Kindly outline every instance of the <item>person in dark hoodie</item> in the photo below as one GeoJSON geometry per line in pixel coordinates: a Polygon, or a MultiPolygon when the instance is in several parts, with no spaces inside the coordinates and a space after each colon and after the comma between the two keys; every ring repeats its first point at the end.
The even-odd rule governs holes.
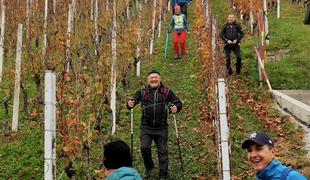
{"type": "Polygon", "coordinates": [[[127,102],[127,108],[131,109],[140,102],[142,107],[142,115],[141,120],[140,137],[141,153],[144,161],[144,165],[145,169],[144,176],[145,179],[149,179],[151,175],[151,172],[154,167],[154,164],[152,158],[151,149],[153,139],[156,145],[157,149],[159,164],[159,179],[163,180],[167,179],[168,175],[168,144],[167,146],[168,138],[168,125],[167,121],[168,111],[172,113],[176,113],[180,111],[182,107],[182,103],[172,90],[164,86],[161,82],[161,78],[160,73],[156,70],[151,70],[147,75],[147,79],[148,85],[140,88],[127,102]]]}
{"type": "Polygon", "coordinates": [[[174,50],[174,57],[175,59],[180,58],[179,53],[179,47],[178,42],[180,38],[181,50],[181,57],[182,59],[185,55],[185,50],[186,36],[186,32],[189,31],[188,25],[187,22],[185,15],[181,13],[180,8],[181,7],[177,5],[173,8],[175,9],[175,15],[172,16],[170,26],[168,30],[169,34],[173,29],[174,40],[173,38],[174,50]]]}
{"type": "Polygon", "coordinates": [[[224,41],[225,44],[224,49],[226,57],[226,63],[227,73],[232,76],[233,72],[233,71],[231,67],[231,60],[230,56],[232,50],[235,55],[237,60],[236,65],[236,73],[240,75],[241,69],[241,56],[239,43],[242,38],[244,35],[244,33],[240,25],[236,22],[235,17],[233,14],[229,14],[227,18],[227,22],[224,26],[220,34],[220,38],[224,41]]]}
{"type": "Polygon", "coordinates": [[[135,169],[131,168],[132,166],[132,159],[129,146],[123,141],[119,140],[118,140],[110,142],[104,145],[104,156],[103,163],[105,167],[105,172],[106,180],[142,180],[141,176],[139,174],[135,169]]]}

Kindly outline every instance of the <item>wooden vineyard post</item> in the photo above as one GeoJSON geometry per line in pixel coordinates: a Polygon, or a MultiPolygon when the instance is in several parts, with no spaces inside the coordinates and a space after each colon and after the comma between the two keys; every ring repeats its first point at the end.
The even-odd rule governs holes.
{"type": "Polygon", "coordinates": [[[5,12],[6,8],[3,4],[1,7],[1,24],[0,41],[0,83],[2,82],[3,72],[3,67],[4,51],[4,40],[5,24],[5,12]]]}
{"type": "Polygon", "coordinates": [[[22,36],[23,26],[22,24],[18,24],[17,48],[16,55],[16,61],[15,80],[14,93],[13,112],[12,127],[12,131],[16,132],[18,127],[18,123],[19,107],[19,99],[20,91],[21,73],[21,62],[22,44],[22,36]]]}
{"type": "Polygon", "coordinates": [[[156,8],[157,0],[153,0],[153,6],[152,10],[153,8],[152,21],[152,29],[151,34],[152,32],[151,37],[150,45],[149,54],[152,55],[153,53],[154,42],[155,34],[155,26],[156,12],[156,8]]]}
{"type": "Polygon", "coordinates": [[[112,35],[112,54],[111,73],[111,98],[110,107],[112,111],[112,127],[111,134],[112,136],[115,132],[116,126],[116,62],[117,58],[116,45],[116,0],[113,0],[113,16],[112,35]]]}

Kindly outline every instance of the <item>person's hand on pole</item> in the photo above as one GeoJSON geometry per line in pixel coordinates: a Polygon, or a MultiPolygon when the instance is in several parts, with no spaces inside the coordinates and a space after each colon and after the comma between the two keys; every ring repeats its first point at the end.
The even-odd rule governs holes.
{"type": "Polygon", "coordinates": [[[171,33],[171,30],[169,29],[166,30],[168,31],[166,32],[171,33]]]}
{"type": "Polygon", "coordinates": [[[170,109],[173,114],[177,112],[177,107],[175,105],[171,105],[173,106],[170,106],[170,109]]]}
{"type": "Polygon", "coordinates": [[[228,44],[232,44],[233,42],[230,40],[227,41],[228,44]]]}
{"type": "Polygon", "coordinates": [[[236,44],[237,43],[237,39],[236,39],[231,43],[236,44]]]}
{"type": "Polygon", "coordinates": [[[134,99],[129,99],[128,102],[128,107],[130,108],[134,108],[135,103],[134,105],[135,102],[134,99]]]}

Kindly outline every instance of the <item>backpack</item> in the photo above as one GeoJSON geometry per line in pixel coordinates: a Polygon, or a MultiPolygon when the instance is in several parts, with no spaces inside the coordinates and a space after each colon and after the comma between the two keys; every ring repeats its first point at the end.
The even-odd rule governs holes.
{"type": "MultiPolygon", "coordinates": [[[[148,86],[143,86],[141,89],[141,98],[142,106],[144,105],[144,101],[148,98],[149,89],[148,86]]],[[[171,89],[165,87],[161,87],[158,92],[160,93],[164,96],[164,100],[166,103],[166,99],[168,99],[169,90],[171,89]]]]}
{"type": "Polygon", "coordinates": [[[292,170],[293,172],[293,170],[289,168],[285,168],[281,173],[280,180],[286,180],[288,175],[292,170]]]}

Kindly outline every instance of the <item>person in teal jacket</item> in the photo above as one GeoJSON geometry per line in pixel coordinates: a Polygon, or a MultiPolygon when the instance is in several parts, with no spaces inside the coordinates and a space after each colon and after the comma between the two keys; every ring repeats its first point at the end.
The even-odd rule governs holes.
{"type": "Polygon", "coordinates": [[[289,168],[283,165],[279,161],[274,159],[275,153],[274,143],[269,136],[262,132],[253,132],[248,139],[243,142],[242,147],[243,149],[247,149],[248,160],[251,165],[256,171],[256,180],[307,180],[307,178],[295,170],[289,168]]]}
{"type": "Polygon", "coordinates": [[[120,168],[119,168],[113,171],[106,177],[106,180],[141,180],[141,177],[135,169],[128,167],[122,167],[120,168]]]}
{"type": "Polygon", "coordinates": [[[135,169],[131,168],[132,166],[132,159],[129,146],[123,141],[119,140],[115,141],[113,141],[104,145],[104,155],[103,162],[105,169],[105,174],[106,180],[142,180],[141,176],[139,174],[135,169]]]}
{"type": "Polygon", "coordinates": [[[174,52],[174,58],[176,59],[181,57],[181,58],[185,56],[185,50],[186,36],[186,32],[189,31],[189,30],[187,22],[186,17],[185,15],[181,13],[180,7],[181,6],[177,5],[173,8],[175,9],[175,14],[172,16],[170,25],[168,30],[169,34],[173,29],[173,33],[174,39],[173,38],[174,52]],[[178,41],[180,38],[181,50],[181,56],[179,56],[179,50],[178,41]]]}

